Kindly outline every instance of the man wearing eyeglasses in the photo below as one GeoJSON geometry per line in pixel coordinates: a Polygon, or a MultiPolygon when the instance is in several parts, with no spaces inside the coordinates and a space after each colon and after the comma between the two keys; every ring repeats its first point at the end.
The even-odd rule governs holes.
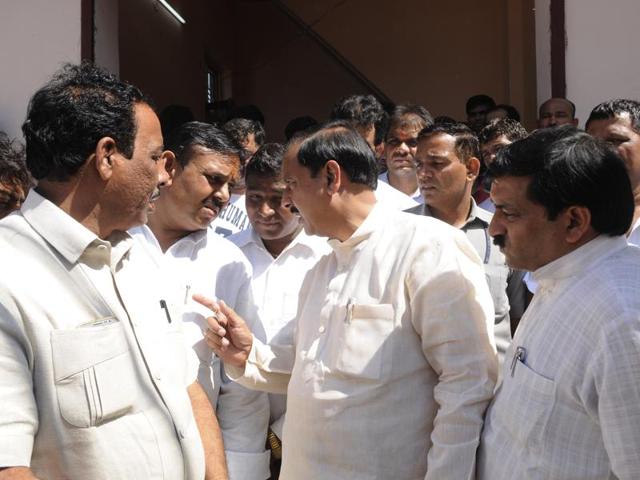
{"type": "Polygon", "coordinates": [[[433,120],[430,114],[424,107],[416,105],[399,105],[394,110],[391,117],[389,131],[387,135],[384,154],[386,161],[387,171],[379,176],[378,180],[388,184],[419,203],[424,203],[419,188],[415,170],[414,159],[416,151],[418,133],[427,126],[432,124],[433,120]]]}

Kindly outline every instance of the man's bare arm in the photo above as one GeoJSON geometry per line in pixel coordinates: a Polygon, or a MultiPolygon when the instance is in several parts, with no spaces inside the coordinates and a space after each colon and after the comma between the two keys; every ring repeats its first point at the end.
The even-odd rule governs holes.
{"type": "Polygon", "coordinates": [[[0,480],[39,480],[32,472],[29,467],[0,467],[0,480]]]}
{"type": "Polygon", "coordinates": [[[195,382],[187,388],[190,399],[195,419],[200,433],[205,455],[205,480],[228,480],[228,474],[225,460],[224,447],[221,433],[214,409],[211,405],[207,396],[202,387],[199,383],[195,382]]]}

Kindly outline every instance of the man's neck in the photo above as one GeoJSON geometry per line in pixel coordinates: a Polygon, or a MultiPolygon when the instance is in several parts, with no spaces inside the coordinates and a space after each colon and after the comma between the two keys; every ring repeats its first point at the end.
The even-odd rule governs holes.
{"type": "Polygon", "coordinates": [[[457,228],[461,228],[466,224],[471,208],[471,200],[470,196],[465,195],[465,200],[457,203],[456,205],[450,206],[439,206],[428,205],[430,211],[433,217],[436,218],[457,228]]]}
{"type": "Polygon", "coordinates": [[[387,173],[389,184],[412,198],[418,188],[417,178],[415,172],[412,170],[401,170],[400,172],[396,172],[389,170],[387,173]]]}
{"type": "Polygon", "coordinates": [[[300,232],[302,230],[302,226],[299,226],[296,230],[289,234],[277,239],[267,239],[261,238],[262,241],[265,247],[274,259],[278,257],[284,250],[296,237],[300,232]]]}
{"type": "Polygon", "coordinates": [[[358,229],[371,212],[375,205],[376,201],[375,195],[373,191],[367,188],[354,192],[345,193],[336,218],[335,228],[329,237],[335,238],[343,242],[352,236],[354,232],[358,229]]]}
{"type": "Polygon", "coordinates": [[[101,239],[107,238],[114,230],[114,226],[108,220],[105,215],[101,215],[101,209],[96,196],[99,192],[98,187],[86,184],[76,179],[62,182],[58,182],[46,180],[41,180],[35,190],[42,196],[54,204],[101,239]]]}
{"type": "Polygon", "coordinates": [[[167,226],[162,220],[160,216],[157,213],[150,216],[148,220],[147,225],[154,235],[163,253],[164,253],[174,244],[191,233],[183,230],[174,229],[167,226]]]}

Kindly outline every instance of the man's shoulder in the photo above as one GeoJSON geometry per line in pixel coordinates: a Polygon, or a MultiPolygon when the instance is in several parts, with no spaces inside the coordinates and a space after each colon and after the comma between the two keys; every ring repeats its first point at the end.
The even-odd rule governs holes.
{"type": "Polygon", "coordinates": [[[236,246],[241,249],[246,246],[253,242],[253,229],[250,225],[250,227],[246,229],[233,234],[229,236],[224,238],[236,246]]]}

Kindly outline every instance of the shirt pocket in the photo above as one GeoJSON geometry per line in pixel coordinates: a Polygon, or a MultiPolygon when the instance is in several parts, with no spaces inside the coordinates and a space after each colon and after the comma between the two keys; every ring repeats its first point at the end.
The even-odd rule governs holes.
{"type": "Polygon", "coordinates": [[[124,415],[132,410],[140,389],[136,375],[137,369],[121,322],[117,321],[105,326],[85,327],[68,330],[55,330],[50,333],[55,386],[61,416],[71,425],[82,428],[96,426],[124,415]]]}
{"type": "Polygon", "coordinates": [[[392,304],[364,305],[353,304],[350,314],[348,308],[344,322],[344,334],[341,338],[342,342],[339,346],[335,366],[336,370],[345,374],[367,379],[376,380],[381,378],[386,353],[389,349],[387,343],[394,326],[394,310],[392,304]]]}
{"type": "Polygon", "coordinates": [[[555,382],[539,374],[518,359],[512,371],[505,369],[505,377],[502,388],[508,386],[508,392],[498,392],[496,396],[503,400],[493,408],[499,420],[498,425],[509,430],[510,436],[520,448],[527,449],[539,447],[546,426],[555,404],[555,382]]]}

